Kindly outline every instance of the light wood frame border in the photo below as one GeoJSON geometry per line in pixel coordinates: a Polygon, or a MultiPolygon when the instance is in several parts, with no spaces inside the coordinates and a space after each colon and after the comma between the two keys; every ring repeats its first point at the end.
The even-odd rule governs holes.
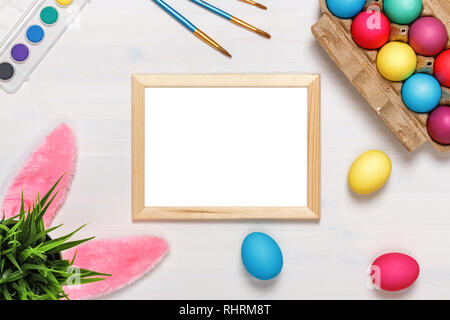
{"type": "Polygon", "coordinates": [[[237,220],[268,219],[279,220],[320,220],[321,166],[320,113],[320,75],[286,74],[282,75],[254,74],[224,75],[173,75],[151,74],[134,74],[132,79],[132,221],[169,220],[237,220]],[[145,207],[144,203],[145,157],[145,89],[151,87],[308,87],[308,156],[307,207],[145,207]]]}

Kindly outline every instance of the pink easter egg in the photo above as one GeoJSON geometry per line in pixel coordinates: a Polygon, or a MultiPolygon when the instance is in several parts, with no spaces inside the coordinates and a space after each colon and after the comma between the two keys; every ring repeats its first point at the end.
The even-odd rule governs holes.
{"type": "Polygon", "coordinates": [[[440,106],[433,110],[428,118],[427,126],[428,132],[432,139],[441,144],[446,145],[450,145],[450,106],[440,106]]]}
{"type": "Polygon", "coordinates": [[[416,20],[411,26],[409,32],[409,41],[411,46],[418,54],[426,56],[434,56],[438,54],[444,49],[446,45],[448,40],[448,36],[446,27],[440,20],[433,17],[423,17],[416,20]]]}
{"type": "Polygon", "coordinates": [[[377,288],[387,291],[399,291],[407,288],[413,284],[419,276],[420,268],[416,260],[406,254],[398,253],[388,253],[379,257],[372,263],[371,270],[371,277],[374,284],[377,288]]]}

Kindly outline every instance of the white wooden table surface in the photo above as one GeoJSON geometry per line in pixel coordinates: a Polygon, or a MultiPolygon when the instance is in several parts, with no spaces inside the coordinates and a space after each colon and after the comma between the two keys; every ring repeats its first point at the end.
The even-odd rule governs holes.
{"type": "Polygon", "coordinates": [[[234,56],[232,60],[226,59],[191,35],[149,0],[94,0],[83,12],[77,28],[69,29],[21,90],[13,96],[0,91],[0,183],[6,188],[14,168],[33,143],[56,123],[67,120],[77,133],[79,150],[77,173],[67,201],[54,223],[65,223],[60,233],[90,222],[79,236],[94,235],[100,238],[124,235],[148,234],[164,237],[171,244],[171,252],[155,270],[129,287],[104,298],[115,299],[314,299],[450,298],[450,154],[439,154],[427,145],[413,153],[407,152],[339,71],[311,35],[310,27],[319,17],[318,0],[265,0],[270,10],[265,12],[233,0],[210,0],[216,4],[270,32],[274,38],[269,41],[238,28],[185,0],[168,1],[201,28],[222,43],[234,56]],[[131,73],[320,73],[322,77],[322,196],[323,216],[320,223],[288,222],[131,223],[131,73]],[[389,251],[399,251],[412,254],[419,262],[422,270],[418,282],[405,293],[386,294],[368,290],[366,284],[368,266],[376,256],[389,251]],[[244,270],[240,260],[240,245],[246,234],[253,231],[267,232],[277,240],[284,253],[285,265],[281,275],[274,281],[263,283],[251,279],[244,270]],[[368,198],[357,197],[349,191],[346,181],[347,171],[353,159],[360,153],[371,148],[383,149],[393,160],[393,171],[390,181],[382,191],[368,198]]]}

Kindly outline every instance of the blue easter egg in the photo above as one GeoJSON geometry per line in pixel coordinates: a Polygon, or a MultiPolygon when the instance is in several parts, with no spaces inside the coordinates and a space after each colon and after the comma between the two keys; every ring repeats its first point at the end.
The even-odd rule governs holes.
{"type": "Polygon", "coordinates": [[[346,19],[355,17],[356,15],[362,11],[366,2],[365,0],[327,0],[326,2],[329,10],[337,17],[346,19]]]}
{"type": "Polygon", "coordinates": [[[430,112],[438,106],[442,95],[442,91],[439,83],[436,78],[428,74],[418,73],[406,80],[402,88],[402,98],[406,106],[411,110],[418,113],[423,113],[430,112]]]}
{"type": "Polygon", "coordinates": [[[248,235],[244,240],[241,249],[241,255],[244,266],[249,273],[254,277],[260,280],[269,280],[274,278],[281,272],[283,265],[283,258],[281,250],[277,243],[271,237],[266,234],[257,232],[248,235]]]}

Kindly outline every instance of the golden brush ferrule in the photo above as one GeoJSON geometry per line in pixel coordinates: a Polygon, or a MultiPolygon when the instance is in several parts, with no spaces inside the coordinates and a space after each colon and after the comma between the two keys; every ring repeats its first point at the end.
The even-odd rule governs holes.
{"type": "Polygon", "coordinates": [[[229,20],[233,23],[239,26],[249,30],[258,34],[266,38],[271,38],[271,36],[267,33],[235,17],[233,17],[229,20]]]}
{"type": "Polygon", "coordinates": [[[221,46],[220,45],[207,35],[205,33],[198,29],[197,28],[194,32],[194,35],[198,37],[200,39],[216,49],[217,49],[221,46]]]}
{"type": "Polygon", "coordinates": [[[219,51],[225,55],[231,58],[231,54],[230,54],[222,47],[215,41],[199,29],[197,29],[193,32],[194,34],[194,35],[206,43],[219,51]]]}
{"type": "Polygon", "coordinates": [[[237,25],[247,29],[251,31],[256,32],[257,30],[257,28],[235,17],[233,17],[229,20],[233,23],[237,25]]]}

